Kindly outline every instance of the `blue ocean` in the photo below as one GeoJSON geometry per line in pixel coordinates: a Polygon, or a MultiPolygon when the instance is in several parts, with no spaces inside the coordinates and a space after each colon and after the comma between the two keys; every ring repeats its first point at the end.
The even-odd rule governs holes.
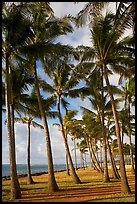
{"type": "MultiPolygon", "coordinates": [[[[31,165],[31,173],[34,174],[32,173],[47,172],[48,170],[48,166],[46,165],[31,165]]],[[[17,174],[27,174],[27,165],[25,164],[17,164],[17,174]]],[[[2,164],[2,177],[5,176],[9,176],[10,174],[10,168],[9,164],[2,164]]],[[[54,164],[54,171],[64,170],[66,169],[66,165],[64,164],[54,164]]]]}

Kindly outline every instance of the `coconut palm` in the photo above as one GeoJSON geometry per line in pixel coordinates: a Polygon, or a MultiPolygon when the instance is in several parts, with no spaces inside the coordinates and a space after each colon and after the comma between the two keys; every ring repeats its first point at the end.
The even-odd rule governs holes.
{"type": "MultiPolygon", "coordinates": [[[[124,90],[125,94],[125,98],[124,96],[125,100],[125,108],[127,108],[128,114],[128,123],[127,121],[128,126],[127,124],[128,129],[128,133],[130,144],[130,151],[131,167],[131,172],[134,173],[135,173],[134,167],[133,156],[132,147],[131,134],[131,130],[130,126],[131,120],[130,122],[131,118],[131,109],[130,111],[131,107],[132,99],[134,96],[134,91],[135,87],[134,89],[135,85],[134,87],[130,82],[130,79],[125,85],[125,92],[124,90]]],[[[131,82],[133,82],[132,80],[131,82]]]]}
{"type": "MultiPolygon", "coordinates": [[[[15,135],[14,126],[14,122],[18,119],[14,117],[15,113],[14,114],[15,110],[21,117],[21,112],[26,112],[27,107],[25,105],[26,101],[30,100],[29,99],[29,96],[26,94],[24,94],[24,91],[28,91],[28,87],[29,87],[34,84],[33,75],[28,73],[24,70],[22,65],[18,65],[18,67],[12,66],[11,69],[11,76],[12,90],[11,89],[12,101],[11,107],[12,115],[12,129],[13,135],[15,135]],[[20,84],[20,86],[17,85],[20,84]]],[[[30,137],[30,123],[32,122],[31,118],[32,117],[28,118],[28,155],[28,183],[33,183],[33,181],[30,174],[30,137]]],[[[37,103],[36,102],[36,100],[34,101],[31,100],[31,107],[33,102],[37,103]]],[[[24,118],[23,117],[22,122],[25,122],[24,118]]],[[[19,117],[18,120],[19,122],[19,117]]],[[[26,120],[27,122],[27,119],[26,120]]]]}
{"type": "Polygon", "coordinates": [[[43,68],[44,66],[46,73],[54,68],[55,61],[59,61],[60,57],[62,57],[58,55],[62,52],[69,52],[70,50],[67,46],[63,46],[58,43],[57,44],[53,43],[53,42],[57,36],[65,34],[68,32],[72,32],[72,28],[68,22],[68,18],[64,17],[63,19],[57,19],[54,17],[52,9],[50,9],[49,2],[42,2],[32,3],[30,2],[31,19],[32,23],[32,28],[34,36],[31,39],[28,45],[23,47],[20,50],[25,57],[26,55],[26,57],[31,65],[34,76],[35,85],[40,112],[42,121],[43,121],[44,131],[46,138],[47,153],[48,161],[48,191],[51,192],[58,190],[58,187],[55,178],[54,174],[53,163],[51,147],[50,137],[48,125],[46,116],[45,115],[43,104],[40,91],[37,73],[37,66],[36,61],[40,59],[43,64],[44,62],[43,68]]]}
{"type": "Polygon", "coordinates": [[[65,131],[62,114],[61,113],[61,102],[63,106],[67,111],[67,107],[68,103],[63,97],[67,97],[68,96],[73,97],[77,97],[78,95],[77,90],[79,89],[74,89],[74,88],[78,83],[78,82],[74,77],[72,70],[72,65],[65,63],[59,63],[52,75],[53,83],[52,85],[49,84],[43,81],[41,84],[42,89],[47,92],[48,90],[51,94],[52,92],[53,97],[56,98],[56,102],[57,106],[58,114],[60,125],[61,130],[64,143],[67,154],[69,159],[70,169],[72,173],[72,177],[75,183],[80,183],[80,180],[77,175],[74,168],[70,152],[68,144],[66,140],[65,131]]]}
{"type": "Polygon", "coordinates": [[[14,3],[14,2],[9,5],[9,6],[4,2],[3,1],[2,14],[2,51],[3,58],[5,65],[6,74],[5,81],[5,96],[6,114],[8,133],[9,152],[10,162],[10,166],[11,186],[11,199],[21,198],[21,192],[19,184],[17,177],[16,165],[15,152],[15,140],[14,135],[12,131],[12,125],[10,107],[12,102],[11,91],[10,73],[10,64],[13,54],[17,51],[17,47],[21,46],[25,42],[26,38],[27,35],[27,38],[30,34],[30,23],[22,14],[22,5],[20,2],[17,7],[14,3]]]}
{"type": "Polygon", "coordinates": [[[121,188],[122,192],[130,192],[130,190],[127,179],[126,174],[124,160],[122,148],[121,143],[120,132],[119,123],[118,119],[117,112],[114,100],[114,97],[112,93],[111,86],[109,81],[109,77],[108,77],[111,72],[110,69],[118,73],[122,72],[124,70],[128,67],[133,64],[133,59],[132,57],[133,49],[132,47],[128,48],[129,47],[125,48],[126,44],[128,44],[131,39],[130,37],[126,37],[120,41],[120,36],[121,38],[122,32],[118,30],[117,30],[115,26],[111,26],[114,25],[114,20],[115,16],[113,14],[107,13],[104,17],[100,15],[99,17],[94,18],[94,23],[93,21],[91,32],[92,36],[93,48],[89,48],[84,57],[85,59],[89,59],[89,57],[93,59],[96,59],[96,62],[100,68],[101,69],[103,70],[103,75],[106,82],[107,87],[109,96],[111,101],[112,109],[115,123],[116,133],[118,140],[119,153],[120,157],[121,183],[121,188]]]}

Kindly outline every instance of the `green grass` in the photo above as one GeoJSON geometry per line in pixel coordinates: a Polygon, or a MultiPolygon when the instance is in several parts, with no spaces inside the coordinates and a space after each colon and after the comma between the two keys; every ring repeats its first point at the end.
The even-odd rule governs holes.
{"type": "MultiPolygon", "coordinates": [[[[76,197],[81,197],[81,203],[86,197],[86,202],[135,202],[135,196],[134,192],[135,190],[133,186],[134,181],[134,177],[131,177],[130,176],[130,180],[132,188],[132,194],[124,194],[124,195],[120,193],[120,182],[115,179],[111,178],[111,169],[109,169],[109,174],[112,182],[106,183],[103,182],[101,174],[89,168],[85,170],[81,169],[77,170],[77,174],[82,182],[82,184],[74,184],[74,183],[71,176],[66,175],[66,172],[61,172],[55,173],[55,177],[60,190],[61,190],[62,194],[56,195],[58,196],[58,200],[63,195],[66,200],[63,202],[67,201],[67,198],[76,197]],[[93,198],[90,197],[93,193],[93,198]],[[88,191],[89,192],[89,199],[88,196],[88,191]],[[113,190],[114,188],[114,192],[113,194],[113,190]],[[72,192],[72,197],[71,195],[72,192]]],[[[41,198],[38,194],[43,194],[46,198],[48,194],[47,188],[48,176],[47,174],[44,175],[38,176],[34,176],[33,179],[35,182],[35,184],[28,185],[27,182],[27,178],[20,178],[19,181],[21,189],[22,195],[22,197],[27,193],[31,200],[31,195],[33,195],[37,194],[39,198],[41,199],[41,198]]],[[[2,201],[5,202],[10,202],[10,180],[6,180],[8,181],[2,181],[2,201]]],[[[127,167],[127,172],[129,172],[129,170],[127,167]]]]}
{"type": "Polygon", "coordinates": [[[135,195],[130,194],[132,195],[127,195],[117,194],[117,195],[109,197],[101,198],[99,198],[86,201],[88,202],[135,202],[135,195]]]}

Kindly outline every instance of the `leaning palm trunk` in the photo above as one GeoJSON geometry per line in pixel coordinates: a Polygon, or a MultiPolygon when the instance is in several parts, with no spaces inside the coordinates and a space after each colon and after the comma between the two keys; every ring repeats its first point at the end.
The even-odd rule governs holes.
{"type": "Polygon", "coordinates": [[[86,137],[86,140],[89,152],[90,156],[91,166],[93,166],[93,168],[99,172],[101,171],[97,168],[97,167],[93,159],[91,150],[89,142],[89,141],[86,137]]]}
{"type": "Polygon", "coordinates": [[[93,149],[91,138],[89,138],[89,142],[91,151],[94,158],[96,162],[98,168],[101,174],[102,173],[103,174],[104,173],[101,167],[100,166],[100,165],[96,157],[95,153],[93,149]]]}
{"type": "Polygon", "coordinates": [[[81,183],[81,182],[77,175],[74,167],[73,164],[69,149],[68,144],[66,139],[65,134],[63,123],[61,115],[60,106],[60,99],[61,99],[59,94],[58,99],[58,109],[59,119],[61,127],[62,135],[65,147],[66,152],[68,156],[70,167],[72,175],[72,177],[75,183],[77,184],[81,183]]]}
{"type": "Polygon", "coordinates": [[[77,169],[77,159],[76,152],[76,148],[75,135],[74,138],[74,155],[75,167],[76,171],[77,169]]]}
{"type": "Polygon", "coordinates": [[[27,160],[27,173],[28,179],[27,183],[29,184],[33,184],[34,182],[32,178],[31,173],[30,160],[30,121],[28,121],[28,146],[27,153],[28,151],[27,160]]]}
{"type": "Polygon", "coordinates": [[[104,158],[104,182],[108,182],[110,181],[108,172],[107,157],[107,153],[106,138],[106,129],[104,123],[104,93],[103,78],[103,67],[101,67],[101,93],[102,103],[102,107],[101,116],[100,114],[102,128],[103,138],[103,142],[104,158]]]}
{"type": "Polygon", "coordinates": [[[18,180],[16,166],[15,146],[15,140],[14,135],[12,131],[12,125],[13,124],[14,124],[14,121],[12,121],[11,120],[10,105],[11,98],[10,87],[11,83],[10,85],[9,67],[9,56],[11,55],[6,54],[6,71],[5,88],[5,95],[6,113],[6,117],[8,132],[8,137],[9,151],[10,165],[10,169],[11,187],[11,198],[12,200],[16,199],[21,198],[21,193],[20,186],[18,180]],[[13,123],[11,124],[11,121],[13,123]]]}
{"type": "Polygon", "coordinates": [[[106,68],[104,65],[104,75],[106,83],[108,90],[109,95],[111,102],[113,114],[115,123],[115,127],[118,144],[118,147],[120,159],[120,164],[121,180],[121,189],[122,193],[131,193],[130,188],[128,184],[128,180],[127,179],[125,166],[124,159],[123,151],[122,146],[120,134],[120,130],[119,125],[117,113],[116,109],[115,104],[114,98],[111,90],[108,77],[106,68]]]}
{"type": "MultiPolygon", "coordinates": [[[[66,151],[66,169],[67,175],[70,175],[69,169],[68,156],[66,151]]],[[[66,135],[66,141],[67,139],[67,133],[66,135]]]]}
{"type": "Polygon", "coordinates": [[[47,155],[48,161],[48,191],[50,192],[54,192],[58,190],[59,190],[58,186],[56,182],[54,174],[53,161],[52,157],[51,144],[50,139],[48,126],[47,121],[44,110],[43,103],[41,97],[38,83],[36,67],[36,61],[34,61],[34,68],[33,66],[34,72],[34,78],[36,90],[38,102],[39,107],[42,121],[43,121],[44,127],[44,131],[46,138],[47,155]]]}
{"type": "Polygon", "coordinates": [[[112,155],[111,149],[108,141],[108,138],[106,138],[106,143],[107,145],[110,158],[111,165],[112,169],[112,172],[113,178],[119,179],[120,177],[120,176],[116,167],[114,159],[112,155]]]}
{"type": "Polygon", "coordinates": [[[129,135],[128,133],[130,144],[130,157],[131,167],[131,171],[134,175],[135,171],[134,167],[133,154],[132,147],[131,134],[130,121],[130,98],[128,101],[128,131],[129,135]]]}
{"type": "Polygon", "coordinates": [[[101,145],[102,142],[100,138],[100,165],[102,169],[102,161],[103,163],[102,158],[102,143],[101,145]]]}

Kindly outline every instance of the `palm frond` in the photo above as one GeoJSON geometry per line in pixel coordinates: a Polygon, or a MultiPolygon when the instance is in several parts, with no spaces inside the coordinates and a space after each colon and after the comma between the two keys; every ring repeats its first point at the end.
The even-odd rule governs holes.
{"type": "Polygon", "coordinates": [[[67,110],[68,110],[68,106],[71,104],[68,102],[63,98],[61,98],[61,103],[64,109],[67,110]]]}
{"type": "Polygon", "coordinates": [[[52,85],[48,84],[45,80],[39,80],[39,87],[43,89],[43,91],[51,93],[54,93],[55,91],[55,90],[52,85]]]}
{"type": "Polygon", "coordinates": [[[77,15],[77,25],[78,27],[81,26],[85,25],[88,20],[91,22],[92,22],[92,20],[97,14],[98,16],[100,12],[104,7],[107,3],[108,2],[88,2],[85,6],[77,15]]]}
{"type": "Polygon", "coordinates": [[[34,122],[36,121],[31,121],[31,125],[34,127],[42,129],[44,129],[44,128],[41,124],[34,122]]]}

